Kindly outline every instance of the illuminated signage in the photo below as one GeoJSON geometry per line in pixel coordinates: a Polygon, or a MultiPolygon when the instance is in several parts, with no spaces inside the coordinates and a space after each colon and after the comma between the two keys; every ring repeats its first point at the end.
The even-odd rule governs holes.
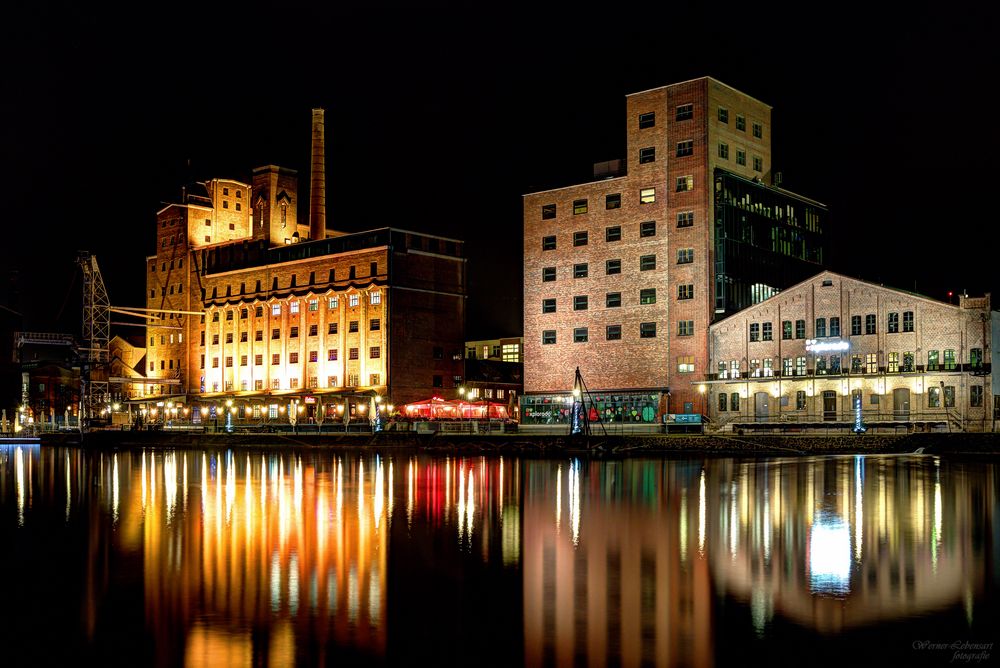
{"type": "Polygon", "coordinates": [[[822,341],[815,339],[806,339],[806,351],[811,352],[822,352],[845,351],[851,347],[849,341],[822,341]]]}

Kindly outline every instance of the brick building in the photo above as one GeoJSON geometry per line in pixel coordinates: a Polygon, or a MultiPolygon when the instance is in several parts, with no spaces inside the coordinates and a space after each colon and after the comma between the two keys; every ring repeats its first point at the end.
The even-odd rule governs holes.
{"type": "Polygon", "coordinates": [[[713,324],[710,329],[710,370],[701,384],[706,411],[716,425],[750,421],[853,422],[855,401],[860,398],[863,421],[933,422],[971,430],[992,430],[997,390],[993,387],[992,358],[995,353],[989,295],[981,298],[960,297],[958,306],[828,272],[823,272],[763,302],[713,324]]]}
{"type": "Polygon", "coordinates": [[[565,404],[578,366],[602,414],[619,422],[655,422],[665,413],[695,412],[698,396],[690,381],[704,374],[708,363],[707,329],[713,319],[755,303],[822,269],[824,206],[771,185],[771,107],[713,79],[701,78],[627,96],[627,160],[596,165],[594,182],[524,195],[524,318],[525,394],[522,398],[522,422],[566,420],[565,404]]]}
{"type": "Polygon", "coordinates": [[[320,404],[333,417],[337,404],[351,408],[379,398],[388,404],[417,400],[461,383],[465,316],[466,275],[462,241],[393,228],[383,228],[350,234],[326,229],[322,147],[322,110],[313,110],[313,167],[309,224],[299,224],[297,172],[270,164],[253,170],[252,183],[217,178],[185,190],[180,202],[169,204],[157,213],[157,252],[146,259],[147,306],[154,315],[147,327],[146,369],[148,398],[216,406],[232,398],[241,418],[273,417],[293,399],[306,406],[306,417],[313,417],[320,404]]]}

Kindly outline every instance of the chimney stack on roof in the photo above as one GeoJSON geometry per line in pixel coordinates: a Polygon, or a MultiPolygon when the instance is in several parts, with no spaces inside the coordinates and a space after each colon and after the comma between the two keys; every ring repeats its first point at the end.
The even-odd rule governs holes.
{"type": "Polygon", "coordinates": [[[324,125],[325,109],[315,107],[312,111],[312,129],[310,185],[309,236],[312,241],[326,238],[326,220],[325,201],[326,197],[325,180],[325,132],[324,125]]]}

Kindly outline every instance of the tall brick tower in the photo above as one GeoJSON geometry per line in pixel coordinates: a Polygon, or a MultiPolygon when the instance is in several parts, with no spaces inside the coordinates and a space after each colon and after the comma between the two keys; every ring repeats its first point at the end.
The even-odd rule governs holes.
{"type": "Polygon", "coordinates": [[[321,108],[313,108],[312,113],[311,170],[310,181],[309,238],[313,240],[325,239],[326,235],[326,190],[325,167],[325,125],[324,121],[325,111],[321,108]]]}
{"type": "Polygon", "coordinates": [[[708,327],[714,318],[764,299],[822,269],[821,221],[813,224],[804,243],[800,232],[809,216],[825,218],[825,207],[771,185],[771,107],[714,79],[706,77],[627,95],[627,158],[608,169],[595,167],[594,182],[524,195],[524,323],[525,393],[522,399],[522,422],[563,422],[576,366],[594,393],[594,410],[613,422],[655,423],[666,413],[704,413],[698,385],[708,371],[708,327]]]}

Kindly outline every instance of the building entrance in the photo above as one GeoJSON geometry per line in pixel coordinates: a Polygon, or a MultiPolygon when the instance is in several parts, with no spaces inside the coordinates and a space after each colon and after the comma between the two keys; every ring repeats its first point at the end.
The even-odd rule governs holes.
{"type": "Polygon", "coordinates": [[[757,392],[755,395],[755,418],[757,422],[763,422],[768,420],[769,416],[769,401],[770,395],[766,392],[757,392]]]}

